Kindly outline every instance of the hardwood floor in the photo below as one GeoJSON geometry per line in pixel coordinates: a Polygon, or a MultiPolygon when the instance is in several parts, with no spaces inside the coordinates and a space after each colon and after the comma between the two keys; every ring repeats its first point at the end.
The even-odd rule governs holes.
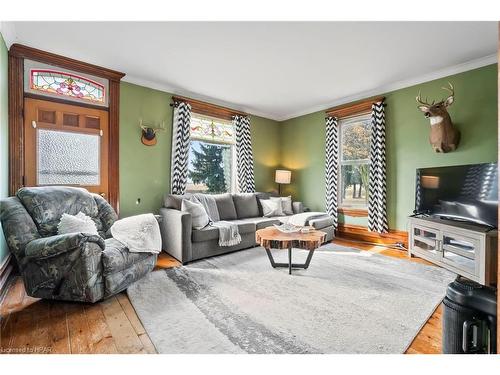
{"type": "MultiPolygon", "coordinates": [[[[11,281],[4,298],[0,303],[0,353],[56,353],[60,354],[73,353],[133,353],[142,354],[157,353],[126,294],[122,293],[96,304],[71,303],[35,299],[26,295],[21,277],[16,277],[11,281]]],[[[442,306],[439,306],[424,326],[407,351],[408,354],[432,354],[441,353],[441,322],[442,306]]],[[[390,249],[383,246],[375,246],[337,239],[333,242],[343,245],[355,247],[363,250],[422,263],[430,264],[418,258],[408,258],[405,252],[390,249]]],[[[167,268],[179,266],[179,262],[162,252],[159,258],[156,268],[167,268]]]]}

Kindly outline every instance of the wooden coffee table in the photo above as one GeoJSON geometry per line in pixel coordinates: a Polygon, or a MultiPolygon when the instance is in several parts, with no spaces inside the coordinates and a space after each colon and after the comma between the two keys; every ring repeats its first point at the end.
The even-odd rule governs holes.
{"type": "Polygon", "coordinates": [[[297,232],[295,233],[284,233],[273,227],[268,227],[256,231],[256,239],[257,243],[264,247],[273,268],[280,267],[288,267],[290,275],[292,272],[292,268],[298,268],[307,269],[309,265],[315,250],[323,244],[327,233],[316,230],[306,233],[297,232]],[[309,250],[309,253],[305,263],[303,264],[292,263],[292,248],[296,248],[309,250]],[[275,262],[270,250],[272,249],[288,249],[288,263],[279,263],[275,262]]]}

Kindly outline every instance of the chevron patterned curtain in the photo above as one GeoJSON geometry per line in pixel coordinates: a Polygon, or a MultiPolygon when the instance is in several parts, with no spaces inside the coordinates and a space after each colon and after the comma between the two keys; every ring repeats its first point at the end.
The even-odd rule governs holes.
{"type": "Polygon", "coordinates": [[[172,194],[184,194],[186,189],[188,169],[188,161],[190,141],[191,104],[184,102],[179,102],[174,106],[173,125],[172,147],[171,170],[171,190],[172,194]]]}
{"type": "Polygon", "coordinates": [[[386,166],[385,143],[385,114],[383,102],[373,103],[371,117],[372,125],[371,130],[370,153],[369,191],[368,208],[368,229],[373,232],[384,233],[388,233],[388,226],[386,210],[386,166]]]}
{"type": "Polygon", "coordinates": [[[236,142],[237,164],[237,173],[238,191],[244,193],[251,193],[255,192],[254,168],[253,161],[253,156],[251,140],[250,125],[250,121],[248,116],[235,115],[233,120],[236,130],[236,142]]]}
{"type": "Polygon", "coordinates": [[[326,117],[326,167],[325,171],[326,183],[326,212],[332,217],[335,230],[338,224],[337,201],[338,184],[339,162],[339,132],[337,119],[333,117],[326,117]]]}

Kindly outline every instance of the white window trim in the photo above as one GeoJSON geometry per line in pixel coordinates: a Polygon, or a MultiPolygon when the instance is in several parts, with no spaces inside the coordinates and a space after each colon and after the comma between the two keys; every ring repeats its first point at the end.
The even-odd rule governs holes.
{"type": "Polygon", "coordinates": [[[343,127],[348,126],[360,121],[371,120],[371,113],[366,113],[364,114],[357,115],[342,119],[339,119],[338,123],[339,131],[339,157],[338,170],[339,182],[337,185],[337,206],[341,209],[343,208],[348,209],[354,209],[365,210],[368,208],[368,204],[344,204],[342,201],[342,186],[343,182],[342,175],[342,165],[359,165],[366,164],[370,165],[370,158],[364,159],[353,160],[347,161],[343,161],[343,157],[342,153],[343,147],[342,148],[343,140],[343,127]]]}

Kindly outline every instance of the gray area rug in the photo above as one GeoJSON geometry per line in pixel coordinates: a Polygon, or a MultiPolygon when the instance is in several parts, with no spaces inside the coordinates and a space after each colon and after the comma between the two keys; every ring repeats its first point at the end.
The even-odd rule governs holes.
{"type": "MultiPolygon", "coordinates": [[[[329,244],[317,249],[308,270],[294,270],[291,277],[285,268],[272,269],[263,248],[255,248],[204,260],[178,268],[155,271],[128,288],[128,295],[154,345],[159,353],[403,353],[407,348],[444,296],[447,284],[453,280],[455,275],[443,269],[335,245],[329,244]]],[[[304,261],[307,251],[293,250],[294,262],[304,261]]],[[[273,251],[276,261],[286,261],[287,251],[273,251]]]]}

